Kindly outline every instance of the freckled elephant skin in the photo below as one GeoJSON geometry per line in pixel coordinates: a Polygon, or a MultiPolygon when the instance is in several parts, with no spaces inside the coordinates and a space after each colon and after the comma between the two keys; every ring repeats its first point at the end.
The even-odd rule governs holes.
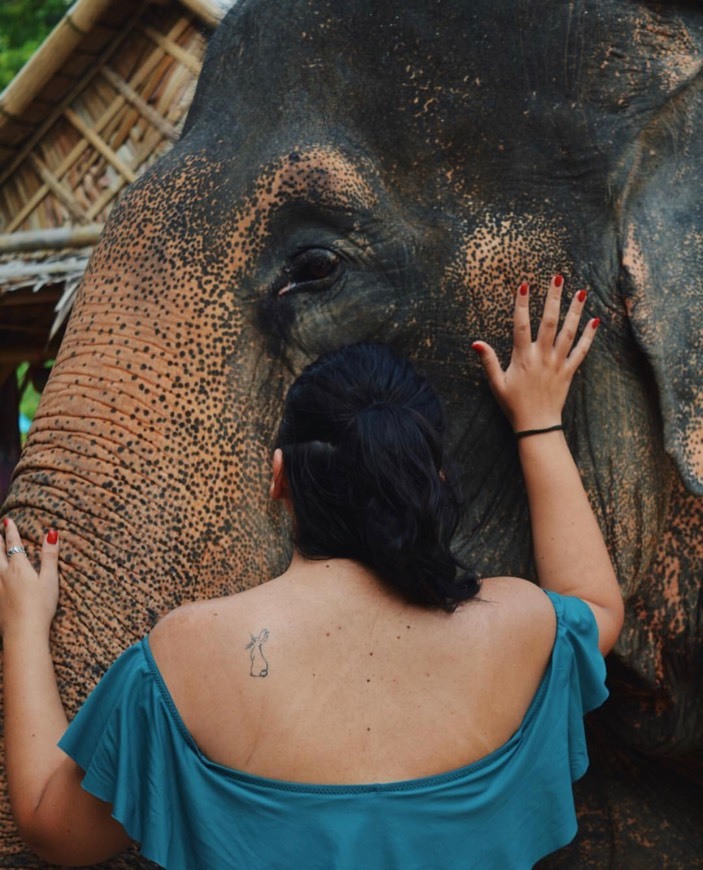
{"type": "MultiPolygon", "coordinates": [[[[240,0],[213,38],[183,138],[116,207],[90,267],[6,504],[34,548],[48,524],[62,529],[62,603],[52,639],[64,698],[72,715],[110,661],[167,610],[184,600],[229,592],[263,581],[285,563],[285,518],[267,504],[268,457],[284,391],[302,366],[327,348],[362,339],[387,341],[419,362],[446,399],[469,509],[456,546],[478,571],[533,576],[526,506],[513,440],[467,347],[478,336],[508,351],[507,325],[515,285],[524,278],[540,288],[559,270],[570,289],[589,288],[588,314],[604,319],[596,345],[574,386],[564,417],[568,435],[614,556],[627,605],[626,629],[609,663],[612,700],[591,718],[593,767],[577,789],[582,831],[574,844],[542,866],[672,868],[703,866],[703,623],[701,616],[703,477],[703,334],[697,302],[703,298],[702,128],[703,9],[695,2],[516,0],[325,0],[240,0]]],[[[3,867],[39,866],[15,837],[6,805],[0,809],[3,867]]],[[[114,867],[147,866],[132,854],[111,862],[114,867]]]]}

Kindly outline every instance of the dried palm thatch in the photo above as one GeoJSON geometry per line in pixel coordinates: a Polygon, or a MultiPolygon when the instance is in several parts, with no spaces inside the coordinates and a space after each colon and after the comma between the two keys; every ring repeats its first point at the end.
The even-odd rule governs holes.
{"type": "Polygon", "coordinates": [[[51,355],[62,325],[102,225],[120,193],[173,144],[177,139],[193,94],[207,40],[229,0],[78,0],[28,63],[0,96],[0,377],[20,361],[51,355]]]}

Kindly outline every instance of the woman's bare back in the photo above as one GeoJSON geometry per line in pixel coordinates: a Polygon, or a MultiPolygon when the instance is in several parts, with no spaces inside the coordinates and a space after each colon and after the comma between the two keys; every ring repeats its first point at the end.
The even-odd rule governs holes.
{"type": "Polygon", "coordinates": [[[464,604],[452,614],[406,604],[360,565],[343,560],[311,562],[296,558],[283,576],[239,595],[189,605],[174,612],[159,624],[149,639],[154,656],[186,726],[206,757],[225,766],[269,778],[300,782],[348,784],[412,779],[448,771],[478,760],[505,743],[520,725],[546,668],[554,641],[555,615],[547,596],[532,584],[513,578],[495,578],[484,581],[479,599],[464,604]]]}

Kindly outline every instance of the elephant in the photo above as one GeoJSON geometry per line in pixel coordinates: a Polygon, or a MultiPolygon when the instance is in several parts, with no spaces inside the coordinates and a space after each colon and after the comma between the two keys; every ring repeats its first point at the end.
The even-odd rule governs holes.
{"type": "MultiPolygon", "coordinates": [[[[331,348],[357,341],[385,341],[416,362],[440,392],[447,410],[451,450],[464,486],[464,515],[454,543],[458,554],[477,574],[535,577],[525,496],[513,434],[491,395],[470,343],[480,337],[508,357],[514,288],[524,279],[538,292],[559,272],[570,290],[588,289],[587,315],[601,318],[599,336],[564,409],[565,430],[616,565],[627,611],[624,631],[608,663],[610,699],[589,721],[591,769],[575,790],[581,831],[572,845],[544,861],[545,867],[703,867],[703,632],[701,584],[703,573],[703,335],[697,301],[703,299],[703,8],[693,0],[384,0],[238,0],[213,35],[182,136],[172,150],[131,186],[114,210],[92,257],[2,513],[14,517],[34,557],[44,529],[52,525],[62,533],[61,599],[51,641],[68,715],[72,715],[113,659],[169,610],[188,600],[237,592],[277,574],[291,553],[288,517],[268,499],[269,463],[285,390],[305,364],[331,348]]],[[[2,805],[3,867],[38,866],[14,835],[8,809],[2,805]]],[[[146,866],[129,851],[109,866],[146,866]]]]}

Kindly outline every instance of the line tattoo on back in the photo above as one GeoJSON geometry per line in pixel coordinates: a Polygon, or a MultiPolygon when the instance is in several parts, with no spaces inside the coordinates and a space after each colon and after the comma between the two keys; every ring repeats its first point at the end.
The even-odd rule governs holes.
{"type": "Polygon", "coordinates": [[[245,648],[249,650],[250,660],[250,676],[255,677],[266,677],[268,674],[269,665],[262,648],[269,636],[269,630],[265,628],[260,631],[258,635],[251,635],[250,641],[245,648]]]}

